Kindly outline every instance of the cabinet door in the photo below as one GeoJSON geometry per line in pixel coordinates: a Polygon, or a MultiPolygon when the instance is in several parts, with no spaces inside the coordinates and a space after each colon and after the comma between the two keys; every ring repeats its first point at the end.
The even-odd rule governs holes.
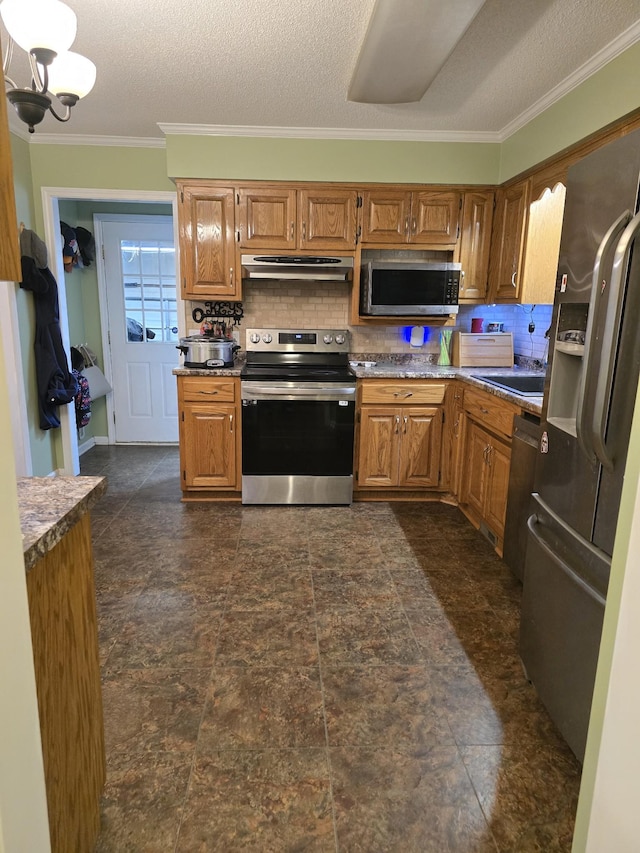
{"type": "Polygon", "coordinates": [[[441,407],[417,408],[404,407],[400,410],[401,422],[401,440],[399,485],[404,486],[436,488],[439,484],[439,475],[443,412],[441,407]]]}
{"type": "Polygon", "coordinates": [[[181,440],[183,475],[183,488],[200,488],[205,489],[237,487],[237,430],[238,422],[235,405],[215,405],[203,403],[185,403],[181,423],[181,440]]]}
{"type": "Polygon", "coordinates": [[[183,298],[207,299],[213,297],[233,298],[240,295],[240,277],[235,270],[234,213],[234,193],[232,188],[214,188],[195,184],[179,186],[179,222],[182,294],[183,298]]]}
{"type": "Polygon", "coordinates": [[[488,473],[487,457],[489,452],[490,435],[473,421],[469,421],[465,446],[465,467],[462,486],[461,503],[470,505],[476,511],[480,517],[484,517],[484,507],[488,473]]]}
{"type": "Polygon", "coordinates": [[[492,437],[487,457],[488,471],[487,490],[485,500],[484,518],[491,529],[502,539],[504,532],[504,527],[507,503],[511,451],[508,445],[492,437]]]}
{"type": "Polygon", "coordinates": [[[270,188],[256,189],[238,188],[237,195],[239,244],[241,248],[252,249],[294,249],[296,245],[296,191],[283,188],[270,188]]]}
{"type": "Polygon", "coordinates": [[[411,194],[405,191],[377,190],[363,192],[363,227],[362,242],[372,244],[399,244],[406,243],[408,238],[409,220],[411,209],[411,194]]]}
{"type": "Polygon", "coordinates": [[[530,189],[530,183],[528,180],[507,188],[498,190],[496,198],[495,225],[491,246],[490,279],[492,300],[513,302],[518,300],[524,256],[527,219],[530,189]]]}
{"type": "Polygon", "coordinates": [[[409,242],[414,244],[435,245],[455,245],[458,238],[459,223],[461,202],[461,194],[457,192],[422,191],[412,193],[409,229],[409,242]]]}
{"type": "Polygon", "coordinates": [[[354,249],[356,244],[357,194],[356,190],[326,189],[300,189],[298,203],[298,237],[300,249],[319,250],[345,250],[354,249]]]}
{"type": "Polygon", "coordinates": [[[493,191],[465,192],[463,204],[461,232],[458,259],[462,267],[459,295],[459,302],[481,302],[485,300],[488,288],[489,256],[495,195],[493,191]]]}
{"type": "Polygon", "coordinates": [[[398,486],[399,462],[399,445],[401,422],[399,409],[362,406],[360,416],[358,472],[357,482],[360,487],[380,486],[385,487],[398,486]]]}
{"type": "Polygon", "coordinates": [[[450,491],[454,496],[458,496],[459,488],[460,467],[459,462],[461,458],[460,445],[462,434],[463,400],[463,390],[456,381],[448,385],[445,401],[445,418],[442,433],[441,468],[440,485],[450,491]]]}

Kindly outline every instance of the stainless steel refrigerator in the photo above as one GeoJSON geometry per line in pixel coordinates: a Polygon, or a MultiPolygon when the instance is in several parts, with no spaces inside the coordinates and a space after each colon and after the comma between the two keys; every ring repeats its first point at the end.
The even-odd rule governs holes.
{"type": "Polygon", "coordinates": [[[633,132],[588,155],[569,170],[555,298],[550,334],[550,354],[543,407],[542,435],[536,465],[525,564],[520,641],[520,653],[526,671],[548,711],[576,756],[583,761],[630,428],[640,372],[640,255],[638,199],[640,176],[640,132],[633,132]]]}

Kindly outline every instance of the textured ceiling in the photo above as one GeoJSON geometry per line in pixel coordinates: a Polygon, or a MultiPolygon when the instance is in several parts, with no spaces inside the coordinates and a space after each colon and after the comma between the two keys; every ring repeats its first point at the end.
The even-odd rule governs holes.
{"type": "MultiPolygon", "coordinates": [[[[73,49],[92,58],[99,72],[93,92],[76,106],[69,124],[59,124],[49,115],[35,133],[44,134],[163,138],[159,124],[318,129],[348,136],[427,138],[468,133],[470,138],[497,138],[508,135],[560,91],[585,77],[621,49],[640,39],[640,0],[487,0],[420,102],[400,105],[378,105],[347,102],[347,90],[375,0],[154,0],[65,0],[78,14],[78,35],[73,49]]],[[[20,85],[27,85],[26,64],[14,61],[10,72],[20,85]]],[[[12,119],[12,128],[26,129],[12,119]]]]}

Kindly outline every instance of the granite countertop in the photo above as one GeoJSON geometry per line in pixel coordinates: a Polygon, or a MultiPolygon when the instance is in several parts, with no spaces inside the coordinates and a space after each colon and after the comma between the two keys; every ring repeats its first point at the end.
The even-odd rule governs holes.
{"type": "Polygon", "coordinates": [[[172,374],[178,376],[224,376],[239,377],[244,364],[238,364],[231,367],[205,368],[193,368],[177,367],[172,370],[172,374]]]}
{"type": "Polygon", "coordinates": [[[542,410],[543,395],[526,396],[494,386],[478,378],[480,376],[494,376],[511,374],[522,376],[544,376],[544,371],[515,367],[511,368],[487,367],[466,368],[451,366],[440,366],[427,363],[401,364],[380,361],[371,366],[350,366],[351,370],[358,379],[382,378],[393,379],[457,379],[519,406],[525,410],[539,415],[542,410]]]}
{"type": "Polygon", "coordinates": [[[25,569],[29,570],[60,541],[63,537],[98,500],[106,492],[107,482],[106,477],[92,476],[60,476],[56,477],[35,477],[17,478],[18,502],[23,542],[25,569]]]}
{"type": "MultiPolygon", "coordinates": [[[[378,361],[371,366],[354,366],[355,362],[351,362],[350,371],[359,379],[383,378],[388,379],[458,379],[492,394],[497,397],[513,403],[530,412],[540,414],[542,410],[542,396],[525,396],[492,385],[478,379],[478,375],[501,375],[510,374],[544,376],[544,371],[527,369],[520,367],[507,368],[503,367],[465,368],[450,366],[440,366],[426,362],[400,363],[378,361]]],[[[204,376],[208,377],[221,376],[239,377],[244,364],[243,362],[232,367],[224,368],[190,368],[178,367],[173,369],[172,374],[179,376],[204,376]]]]}

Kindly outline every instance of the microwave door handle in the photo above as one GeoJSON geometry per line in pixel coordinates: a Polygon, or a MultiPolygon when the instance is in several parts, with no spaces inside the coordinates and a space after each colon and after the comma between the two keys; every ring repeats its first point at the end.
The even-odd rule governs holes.
{"type": "Polygon", "coordinates": [[[589,426],[589,419],[592,413],[586,409],[591,407],[587,399],[587,386],[595,368],[594,354],[596,349],[597,324],[595,320],[599,310],[602,295],[601,280],[602,263],[609,248],[618,239],[630,220],[632,215],[630,211],[626,210],[615,220],[605,234],[598,248],[594,264],[588,316],[585,334],[585,343],[582,368],[578,392],[576,427],[578,443],[584,455],[589,461],[593,461],[595,457],[595,452],[591,439],[591,432],[589,426]]]}
{"type": "Polygon", "coordinates": [[[621,330],[623,307],[626,293],[625,282],[627,275],[630,253],[635,239],[640,231],[640,212],[634,216],[625,229],[616,247],[610,281],[602,343],[603,363],[598,374],[595,397],[595,404],[593,412],[592,437],[593,444],[597,457],[604,467],[612,469],[614,465],[614,453],[606,446],[606,434],[618,346],[621,330]]]}

